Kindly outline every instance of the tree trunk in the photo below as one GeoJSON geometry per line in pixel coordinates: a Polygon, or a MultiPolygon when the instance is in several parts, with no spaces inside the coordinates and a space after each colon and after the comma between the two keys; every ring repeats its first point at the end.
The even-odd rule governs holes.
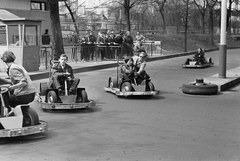
{"type": "Polygon", "coordinates": [[[125,14],[126,12],[126,17],[127,27],[128,31],[131,31],[131,27],[130,18],[130,10],[131,9],[127,8],[125,14]]]}
{"type": "Polygon", "coordinates": [[[55,49],[54,58],[55,60],[59,59],[60,55],[63,54],[64,54],[63,42],[61,28],[60,24],[59,11],[59,7],[58,0],[47,0],[47,1],[49,8],[52,30],[54,43],[53,44],[53,48],[55,49]]]}
{"type": "MultiPolygon", "coordinates": [[[[68,2],[64,1],[65,5],[67,8],[69,12],[71,17],[74,24],[75,31],[77,35],[79,35],[79,31],[78,28],[75,17],[70,7],[67,3],[68,2]]],[[[76,43],[75,41],[74,43],[76,43]]]]}
{"type": "Polygon", "coordinates": [[[205,34],[205,14],[202,14],[202,34],[205,34]]]}
{"type": "Polygon", "coordinates": [[[166,28],[165,17],[163,11],[159,10],[161,11],[159,11],[162,18],[163,24],[163,32],[166,33],[166,28]]]}
{"type": "Polygon", "coordinates": [[[187,52],[187,38],[188,24],[188,13],[189,15],[188,11],[189,13],[188,8],[189,0],[187,0],[186,7],[187,5],[186,9],[185,22],[185,37],[184,48],[184,52],[187,52]]]}
{"type": "Polygon", "coordinates": [[[209,12],[210,20],[210,31],[209,29],[210,33],[210,43],[213,47],[214,43],[213,30],[213,8],[210,8],[210,14],[209,12]]]}

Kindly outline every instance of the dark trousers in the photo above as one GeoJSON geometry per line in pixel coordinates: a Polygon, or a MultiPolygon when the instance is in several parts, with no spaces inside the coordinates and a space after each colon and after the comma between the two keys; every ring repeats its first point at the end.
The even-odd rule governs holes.
{"type": "Polygon", "coordinates": [[[35,93],[30,93],[32,94],[29,94],[17,96],[13,94],[11,95],[9,95],[9,105],[12,107],[16,107],[17,105],[26,104],[27,104],[33,101],[35,97],[35,93]]]}
{"type": "MultiPolygon", "coordinates": [[[[63,76],[55,75],[53,77],[53,84],[56,89],[58,89],[62,87],[64,87],[64,79],[61,77],[63,76]]],[[[78,78],[74,78],[70,81],[67,81],[67,85],[68,89],[75,90],[80,82],[80,79],[78,78]]]]}

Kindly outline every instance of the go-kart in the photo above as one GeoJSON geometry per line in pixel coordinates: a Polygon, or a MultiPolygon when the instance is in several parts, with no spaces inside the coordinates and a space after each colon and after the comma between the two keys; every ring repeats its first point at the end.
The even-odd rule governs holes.
{"type": "MultiPolygon", "coordinates": [[[[69,73],[61,73],[62,90],[63,91],[60,91],[54,87],[50,80],[51,78],[51,69],[50,67],[49,82],[44,82],[40,83],[40,92],[38,95],[38,100],[41,105],[43,109],[77,109],[91,107],[95,106],[95,102],[93,100],[89,100],[85,88],[76,88],[74,92],[70,92],[68,86],[67,80],[69,76],[69,73]]],[[[51,61],[51,64],[55,63],[55,64],[60,62],[58,61],[51,61]]]]}
{"type": "Polygon", "coordinates": [[[23,136],[41,133],[47,131],[48,126],[46,122],[39,120],[38,113],[37,115],[36,111],[27,104],[19,105],[14,108],[13,107],[11,112],[8,112],[8,108],[10,108],[9,103],[9,92],[7,87],[1,86],[0,89],[0,99],[1,103],[0,124],[0,137],[12,137],[23,136]]]}
{"type": "Polygon", "coordinates": [[[148,79],[141,79],[135,72],[130,74],[126,80],[126,78],[123,73],[119,71],[123,63],[119,62],[118,61],[117,72],[117,77],[109,77],[107,87],[104,87],[105,91],[112,93],[120,97],[123,96],[125,97],[130,96],[148,96],[159,95],[160,91],[155,90],[154,84],[152,83],[150,78],[148,79]]]}
{"type": "Polygon", "coordinates": [[[211,58],[207,57],[208,58],[202,57],[193,56],[195,57],[193,59],[189,59],[189,57],[182,66],[182,67],[189,68],[202,68],[209,67],[215,64],[213,63],[211,58]]]}

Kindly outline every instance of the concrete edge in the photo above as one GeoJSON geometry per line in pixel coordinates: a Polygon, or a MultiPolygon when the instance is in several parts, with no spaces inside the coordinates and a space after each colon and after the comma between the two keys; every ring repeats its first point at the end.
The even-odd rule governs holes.
{"type": "Polygon", "coordinates": [[[227,83],[220,85],[219,86],[219,91],[224,92],[222,91],[227,91],[227,90],[236,86],[239,84],[240,84],[240,77],[235,77],[237,78],[233,79],[232,80],[227,82],[227,83]]]}

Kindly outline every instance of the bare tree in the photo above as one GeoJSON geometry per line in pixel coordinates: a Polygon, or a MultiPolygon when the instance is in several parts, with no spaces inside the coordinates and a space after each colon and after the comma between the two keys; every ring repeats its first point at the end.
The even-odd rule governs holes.
{"type": "Polygon", "coordinates": [[[155,9],[157,11],[160,13],[163,23],[163,30],[165,34],[166,32],[166,26],[165,19],[164,6],[167,0],[151,0],[150,2],[151,4],[155,9]]]}
{"type": "Polygon", "coordinates": [[[201,16],[202,28],[202,33],[205,34],[205,19],[207,8],[207,0],[194,0],[194,2],[196,5],[199,11],[201,16]]]}
{"type": "Polygon", "coordinates": [[[59,7],[58,0],[47,0],[47,3],[49,7],[50,14],[51,26],[53,35],[54,45],[55,50],[54,59],[56,60],[58,59],[60,55],[64,53],[63,42],[61,28],[59,14],[59,7]]]}
{"type": "Polygon", "coordinates": [[[213,10],[216,5],[218,1],[219,0],[209,0],[205,1],[207,2],[207,7],[209,11],[209,18],[210,22],[209,29],[210,37],[210,41],[211,45],[214,45],[213,29],[214,27],[213,23],[214,19],[214,15],[213,10]]]}
{"type": "Polygon", "coordinates": [[[124,9],[124,13],[126,18],[127,26],[127,27],[130,32],[131,28],[130,13],[130,11],[133,7],[143,4],[143,3],[149,1],[147,0],[123,0],[123,2],[121,1],[112,1],[115,2],[121,5],[124,9]]]}

